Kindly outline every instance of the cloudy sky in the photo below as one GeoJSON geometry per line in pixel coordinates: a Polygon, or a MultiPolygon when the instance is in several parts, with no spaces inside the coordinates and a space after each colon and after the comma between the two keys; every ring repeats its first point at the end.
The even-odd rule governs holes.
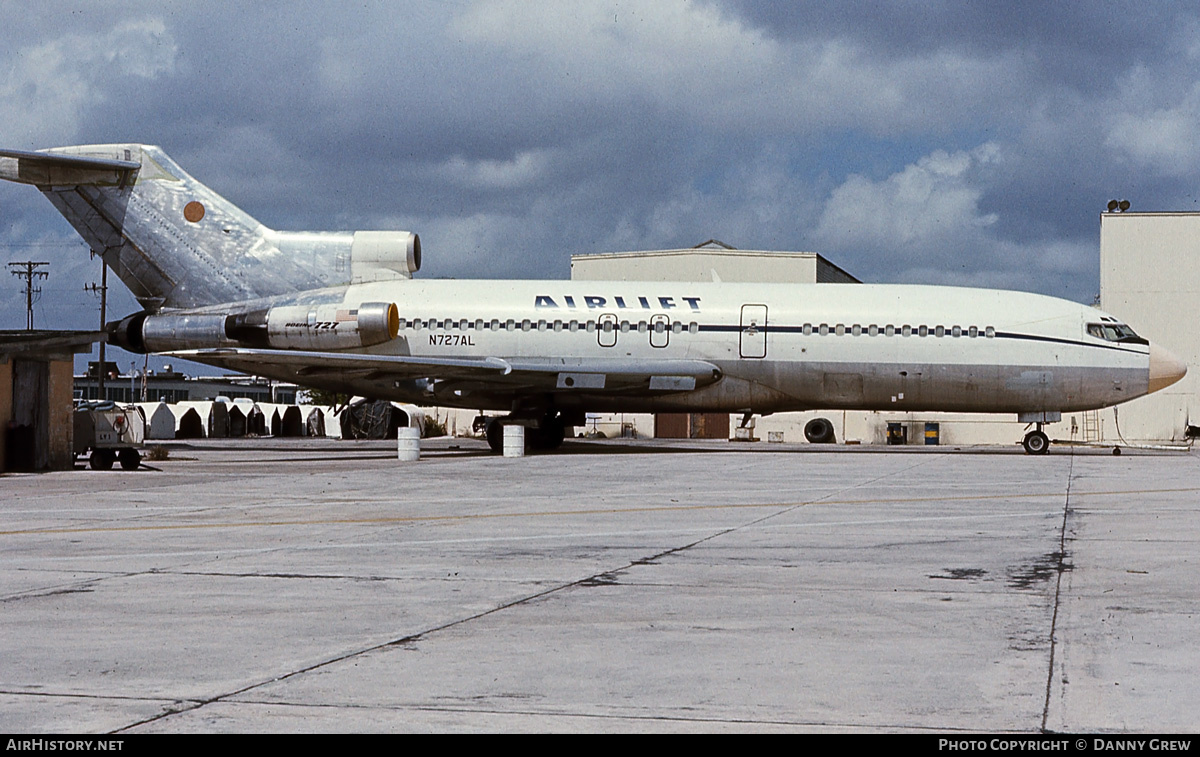
{"type": "MultiPolygon", "coordinates": [[[[865,281],[941,283],[1024,289],[1090,302],[1098,290],[1098,216],[1110,198],[1127,198],[1140,210],[1200,210],[1200,11],[1186,3],[1004,2],[839,2],[439,0],[284,3],[0,0],[0,148],[35,149],[70,144],[135,141],[159,144],[189,172],[272,228],[288,229],[407,229],[421,234],[428,278],[568,277],[570,254],[690,246],[715,237],[742,249],[816,250],[865,281]]],[[[90,328],[98,319],[96,299],[82,289],[100,270],[65,221],[31,186],[0,185],[0,242],[7,259],[51,261],[35,316],[39,328],[90,328]]],[[[0,284],[0,328],[24,327],[23,283],[6,273],[0,284]]],[[[110,317],[139,309],[114,276],[110,317]]]]}

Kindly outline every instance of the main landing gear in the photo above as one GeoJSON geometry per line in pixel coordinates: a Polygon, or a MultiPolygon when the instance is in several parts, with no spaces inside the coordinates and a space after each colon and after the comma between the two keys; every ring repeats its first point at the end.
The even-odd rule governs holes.
{"type": "Polygon", "coordinates": [[[1036,423],[1036,429],[1027,433],[1022,443],[1026,453],[1032,455],[1042,455],[1047,453],[1050,445],[1050,441],[1048,437],[1042,430],[1042,423],[1036,423]]]}
{"type": "Polygon", "coordinates": [[[138,450],[133,448],[97,448],[92,451],[89,457],[89,466],[94,470],[111,470],[115,462],[119,462],[122,470],[135,470],[140,466],[141,456],[138,450]]]}
{"type": "Polygon", "coordinates": [[[535,418],[509,416],[501,418],[493,418],[487,424],[485,433],[490,448],[493,453],[499,454],[503,453],[504,435],[504,425],[521,425],[526,427],[525,434],[526,449],[537,451],[551,451],[560,447],[569,430],[573,429],[574,424],[568,425],[568,420],[563,414],[551,412],[535,418]]]}

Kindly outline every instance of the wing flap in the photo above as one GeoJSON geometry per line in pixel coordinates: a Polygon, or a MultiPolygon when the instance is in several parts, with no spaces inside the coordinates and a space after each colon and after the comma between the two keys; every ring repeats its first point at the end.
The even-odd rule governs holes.
{"type": "Polygon", "coordinates": [[[248,372],[259,371],[266,367],[284,368],[298,377],[356,374],[375,378],[465,380],[488,386],[571,393],[622,393],[638,389],[654,392],[690,391],[717,381],[722,376],[718,366],[702,360],[658,359],[653,360],[572,358],[538,360],[489,357],[452,358],[240,348],[209,349],[173,351],[161,354],[248,372]]]}

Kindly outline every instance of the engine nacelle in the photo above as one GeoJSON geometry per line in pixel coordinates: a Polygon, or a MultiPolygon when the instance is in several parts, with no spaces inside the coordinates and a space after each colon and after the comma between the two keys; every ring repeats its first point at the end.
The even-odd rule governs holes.
{"type": "Polygon", "coordinates": [[[377,345],[397,338],[399,323],[398,309],[394,303],[361,303],[357,308],[337,304],[284,306],[238,314],[136,314],[106,325],[110,343],[131,351],[139,353],[238,346],[280,349],[323,350],[341,350],[377,345]]]}
{"type": "Polygon", "coordinates": [[[411,277],[421,266],[421,246],[418,234],[403,231],[356,231],[353,235],[350,259],[352,284],[411,277]]]}
{"type": "Polygon", "coordinates": [[[397,337],[399,326],[398,308],[394,303],[363,303],[354,309],[336,305],[296,306],[277,307],[266,311],[266,331],[268,346],[280,349],[335,350],[371,346],[389,341],[397,337]]]}
{"type": "Polygon", "coordinates": [[[147,314],[143,313],[136,313],[118,321],[109,322],[105,324],[105,330],[108,336],[107,342],[131,352],[140,353],[146,352],[142,339],[142,326],[147,314]]]}
{"type": "Polygon", "coordinates": [[[129,351],[140,353],[231,346],[225,335],[225,324],[226,316],[217,314],[152,315],[138,312],[119,321],[106,324],[109,342],[129,351]]]}
{"type": "Polygon", "coordinates": [[[350,283],[360,283],[409,279],[421,267],[421,243],[418,235],[407,231],[283,231],[267,230],[263,232],[265,240],[277,248],[284,258],[309,271],[320,283],[311,284],[312,288],[350,283]]]}

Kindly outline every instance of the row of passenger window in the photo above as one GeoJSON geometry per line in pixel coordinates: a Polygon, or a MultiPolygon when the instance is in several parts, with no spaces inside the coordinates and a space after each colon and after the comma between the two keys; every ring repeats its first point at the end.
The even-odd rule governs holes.
{"type": "Polygon", "coordinates": [[[410,320],[401,318],[398,324],[401,330],[409,329],[420,330],[424,328],[445,330],[478,331],[543,331],[594,332],[598,330],[605,332],[619,331],[625,333],[632,331],[639,333],[664,333],[668,330],[676,334],[686,331],[691,334],[699,333],[699,324],[695,321],[685,324],[679,321],[669,322],[665,319],[652,322],[642,321],[637,322],[609,320],[593,321],[532,320],[466,319],[457,320],[419,319],[410,320]]]}
{"type": "MultiPolygon", "coordinates": [[[[639,333],[681,333],[686,330],[691,335],[699,332],[699,324],[695,321],[685,324],[680,321],[669,322],[665,319],[652,322],[642,321],[635,322],[610,320],[590,321],[537,320],[461,319],[409,319],[400,318],[399,329],[421,330],[425,328],[442,330],[479,331],[515,331],[594,332],[598,329],[603,332],[619,331],[625,333],[632,331],[639,333]]],[[[805,336],[815,335],[889,336],[980,337],[991,338],[995,336],[995,327],[959,326],[897,325],[889,324],[882,326],[871,324],[867,326],[823,323],[816,325],[807,322],[800,329],[805,336]]]]}
{"type": "Polygon", "coordinates": [[[923,325],[914,326],[907,324],[899,326],[889,324],[882,326],[875,324],[864,326],[857,324],[848,326],[840,323],[833,326],[825,323],[815,325],[807,323],[802,326],[802,334],[807,335],[817,334],[823,336],[831,334],[841,336],[848,334],[855,336],[865,335],[870,336],[906,336],[965,337],[974,338],[982,336],[988,338],[995,337],[995,327],[986,327],[982,329],[976,326],[962,327],[958,325],[947,327],[940,325],[933,326],[923,325]]]}

